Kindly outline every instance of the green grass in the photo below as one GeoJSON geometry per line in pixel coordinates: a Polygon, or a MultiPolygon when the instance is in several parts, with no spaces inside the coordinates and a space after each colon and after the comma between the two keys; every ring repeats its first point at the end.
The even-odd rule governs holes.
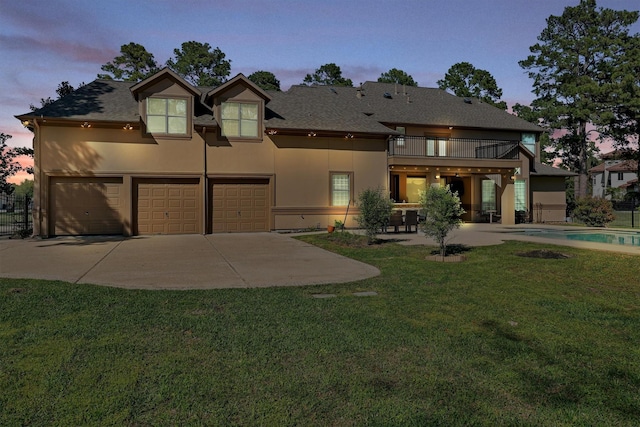
{"type": "MultiPolygon", "coordinates": [[[[614,211],[615,219],[611,222],[607,224],[608,227],[625,228],[631,228],[632,222],[631,211],[614,211]]],[[[637,210],[633,212],[634,217],[633,222],[634,228],[640,228],[640,212],[637,210]]]]}
{"type": "Polygon", "coordinates": [[[379,267],[381,276],[356,283],[293,288],[196,291],[136,291],[50,281],[0,279],[0,425],[222,425],[419,426],[430,425],[631,426],[640,424],[640,300],[639,257],[518,242],[469,249],[464,263],[437,263],[424,260],[434,248],[390,243],[374,246],[356,245],[358,237],[319,235],[303,239],[379,267]],[[518,253],[546,248],[572,256],[567,259],[522,258],[518,253]],[[378,296],[354,297],[356,291],[376,291],[378,296]],[[333,293],[337,297],[317,300],[315,293],[333,293]]]}

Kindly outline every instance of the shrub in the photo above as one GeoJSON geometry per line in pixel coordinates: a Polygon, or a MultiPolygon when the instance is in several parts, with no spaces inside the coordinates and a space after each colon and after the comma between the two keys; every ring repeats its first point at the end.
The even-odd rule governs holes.
{"type": "Polygon", "coordinates": [[[421,227],[427,236],[434,238],[438,243],[440,247],[440,255],[444,257],[446,254],[446,236],[452,230],[459,227],[462,223],[461,216],[466,211],[461,207],[461,203],[457,192],[451,192],[450,186],[444,187],[430,187],[425,191],[420,193],[420,201],[422,209],[425,215],[425,220],[421,223],[421,227]]]}
{"type": "Polygon", "coordinates": [[[603,198],[587,196],[576,200],[576,206],[573,211],[573,216],[576,221],[583,223],[588,226],[604,227],[608,223],[614,220],[615,216],[613,210],[612,202],[603,198]]]}
{"type": "Polygon", "coordinates": [[[358,199],[360,214],[356,219],[360,227],[364,229],[369,244],[375,243],[377,234],[388,221],[393,207],[393,202],[385,195],[383,190],[379,187],[376,189],[365,189],[358,195],[358,199]]]}

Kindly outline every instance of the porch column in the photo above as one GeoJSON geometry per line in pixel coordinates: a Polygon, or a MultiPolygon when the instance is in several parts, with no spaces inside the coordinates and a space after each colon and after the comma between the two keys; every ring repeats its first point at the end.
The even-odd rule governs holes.
{"type": "Polygon", "coordinates": [[[501,199],[501,217],[503,225],[515,225],[515,195],[514,182],[510,179],[503,179],[504,185],[502,194],[501,199]]]}

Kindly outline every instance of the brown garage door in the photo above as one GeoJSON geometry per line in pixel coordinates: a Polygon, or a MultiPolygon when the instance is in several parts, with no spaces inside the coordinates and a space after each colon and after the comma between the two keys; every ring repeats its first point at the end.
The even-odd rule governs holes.
{"type": "Polygon", "coordinates": [[[234,232],[260,232],[269,231],[269,187],[268,180],[222,181],[213,181],[210,193],[212,204],[212,229],[213,233],[234,232]]]}
{"type": "Polygon", "coordinates": [[[123,234],[123,227],[121,212],[121,202],[122,178],[52,177],[50,181],[50,198],[51,214],[50,225],[54,235],[86,235],[109,234],[123,234]]]}
{"type": "Polygon", "coordinates": [[[200,225],[201,221],[199,179],[145,179],[135,181],[135,192],[134,197],[136,201],[136,234],[189,234],[200,233],[200,225]]]}

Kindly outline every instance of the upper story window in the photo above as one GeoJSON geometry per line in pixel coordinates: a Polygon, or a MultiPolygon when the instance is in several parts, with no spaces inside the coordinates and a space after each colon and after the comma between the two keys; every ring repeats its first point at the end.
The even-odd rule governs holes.
{"type": "Polygon", "coordinates": [[[177,98],[147,97],[146,119],[147,132],[155,134],[184,135],[188,135],[188,103],[187,99],[177,98]]]}
{"type": "Polygon", "coordinates": [[[524,133],[523,132],[521,141],[522,143],[530,152],[535,154],[535,150],[536,136],[534,133],[524,133]]]}
{"type": "Polygon", "coordinates": [[[258,108],[258,103],[228,102],[223,102],[221,107],[222,121],[222,135],[227,137],[238,138],[258,138],[259,135],[258,130],[259,119],[258,108]]]}

